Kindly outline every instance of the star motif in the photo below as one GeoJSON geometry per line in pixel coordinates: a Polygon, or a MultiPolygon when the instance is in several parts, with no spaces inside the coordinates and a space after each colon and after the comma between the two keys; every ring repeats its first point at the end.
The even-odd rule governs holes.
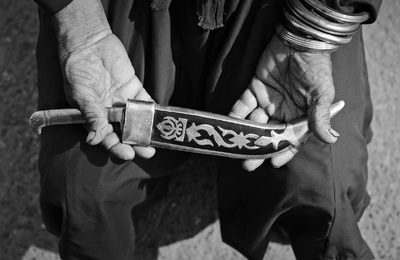
{"type": "Polygon", "coordinates": [[[244,146],[248,144],[250,142],[247,138],[247,137],[243,135],[243,132],[239,133],[241,134],[236,135],[228,140],[230,141],[237,145],[239,148],[240,149],[244,146]]]}
{"type": "Polygon", "coordinates": [[[193,140],[197,140],[195,139],[199,137],[202,135],[198,133],[198,130],[195,124],[193,122],[192,124],[188,129],[187,127],[186,132],[188,139],[189,142],[193,140]]]}

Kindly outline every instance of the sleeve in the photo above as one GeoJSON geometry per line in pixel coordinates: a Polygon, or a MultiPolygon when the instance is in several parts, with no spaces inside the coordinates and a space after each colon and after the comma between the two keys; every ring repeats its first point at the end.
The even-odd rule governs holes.
{"type": "Polygon", "coordinates": [[[55,14],[72,2],[74,0],[34,0],[36,3],[48,12],[53,15],[55,14]]]}
{"type": "Polygon", "coordinates": [[[321,0],[326,4],[336,10],[341,11],[348,14],[355,13],[363,12],[367,12],[370,14],[370,18],[365,22],[363,23],[368,24],[373,23],[377,18],[381,4],[382,4],[382,0],[321,0]]]}

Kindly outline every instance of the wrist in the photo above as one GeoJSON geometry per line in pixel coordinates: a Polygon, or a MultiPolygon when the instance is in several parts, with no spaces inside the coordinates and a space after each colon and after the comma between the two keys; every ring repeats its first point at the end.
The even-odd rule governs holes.
{"type": "Polygon", "coordinates": [[[78,51],[86,48],[103,38],[112,33],[103,9],[101,2],[98,0],[73,0],[70,4],[54,15],[54,20],[57,38],[58,38],[60,57],[61,60],[69,54],[75,51],[78,51]]]}

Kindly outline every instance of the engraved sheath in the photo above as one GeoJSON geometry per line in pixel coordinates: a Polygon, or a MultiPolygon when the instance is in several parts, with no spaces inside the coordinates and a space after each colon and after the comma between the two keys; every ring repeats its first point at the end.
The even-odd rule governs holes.
{"type": "MultiPolygon", "coordinates": [[[[243,159],[270,158],[286,151],[292,147],[304,144],[310,135],[307,119],[303,117],[285,124],[263,124],[207,112],[169,106],[161,106],[154,103],[134,100],[128,100],[126,107],[113,107],[107,108],[109,122],[119,123],[121,128],[121,141],[126,144],[144,146],[150,146],[189,152],[243,159]]],[[[44,126],[86,123],[83,116],[78,109],[41,110],[33,113],[30,120],[33,131],[39,134],[44,126]]],[[[339,102],[331,106],[331,116],[335,115],[344,106],[344,102],[339,102]]]]}
{"type": "Polygon", "coordinates": [[[295,126],[291,124],[260,124],[246,120],[241,120],[226,116],[206,112],[187,109],[178,107],[162,106],[152,103],[140,101],[129,100],[126,109],[123,127],[122,142],[127,144],[157,147],[176,150],[235,158],[270,158],[285,151],[292,145],[297,145],[307,138],[309,133],[306,120],[298,120],[295,126]]]}

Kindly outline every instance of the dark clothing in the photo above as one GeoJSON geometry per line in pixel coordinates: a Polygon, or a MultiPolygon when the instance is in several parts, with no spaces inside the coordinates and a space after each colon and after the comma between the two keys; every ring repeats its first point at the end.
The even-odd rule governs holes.
{"type": "MultiPolygon", "coordinates": [[[[334,9],[339,10],[345,13],[352,13],[356,12],[367,11],[371,16],[367,23],[371,23],[376,20],[380,6],[382,2],[381,0],[321,0],[326,4],[334,9]]],[[[216,28],[221,26],[222,20],[220,15],[223,13],[225,2],[225,0],[197,0],[197,5],[201,7],[197,11],[203,18],[198,23],[203,24],[205,29],[216,28]],[[210,20],[214,19],[211,15],[216,13],[218,18],[213,21],[210,20]]],[[[66,7],[73,0],[33,0],[37,3],[49,13],[54,14],[66,7]]],[[[152,0],[152,7],[155,11],[161,6],[168,6],[170,0],[152,0]]]]}
{"type": "MultiPolygon", "coordinates": [[[[242,169],[238,160],[215,158],[219,165],[218,188],[219,210],[223,240],[251,259],[262,259],[271,237],[271,231],[283,230],[293,247],[297,259],[372,259],[373,255],[360,234],[357,223],[369,202],[366,186],[367,180],[367,143],[371,137],[370,126],[372,111],[361,31],[353,36],[353,40],[332,55],[336,100],[344,100],[347,106],[332,120],[333,128],[342,133],[336,144],[324,144],[313,137],[288,165],[276,170],[267,162],[250,175],[242,169]]],[[[159,103],[206,110],[226,114],[250,82],[261,54],[274,34],[274,28],[281,16],[284,1],[250,0],[243,1],[237,0],[225,1],[222,25],[219,17],[212,22],[206,7],[187,0],[153,1],[144,0],[116,1],[102,1],[112,29],[124,44],[138,76],[151,96],[159,103]],[[206,30],[210,26],[218,29],[206,30]]],[[[85,144],[87,132],[80,126],[58,126],[43,129],[40,155],[41,189],[41,206],[45,223],[50,232],[60,236],[60,254],[65,259],[132,259],[134,246],[134,225],[131,215],[132,209],[145,200],[145,189],[139,185],[141,180],[170,174],[189,155],[159,149],[155,157],[147,161],[140,159],[124,162],[113,159],[103,148],[85,144]]],[[[41,11],[37,54],[40,109],[64,108],[69,106],[64,96],[62,75],[57,56],[57,44],[49,15],[41,11]]],[[[374,5],[366,4],[369,9],[377,10],[374,5]]],[[[379,1],[356,1],[377,4],[379,1]]]]}
{"type": "Polygon", "coordinates": [[[53,14],[55,14],[61,10],[69,4],[73,0],[33,0],[36,2],[45,9],[48,13],[53,14]]]}

